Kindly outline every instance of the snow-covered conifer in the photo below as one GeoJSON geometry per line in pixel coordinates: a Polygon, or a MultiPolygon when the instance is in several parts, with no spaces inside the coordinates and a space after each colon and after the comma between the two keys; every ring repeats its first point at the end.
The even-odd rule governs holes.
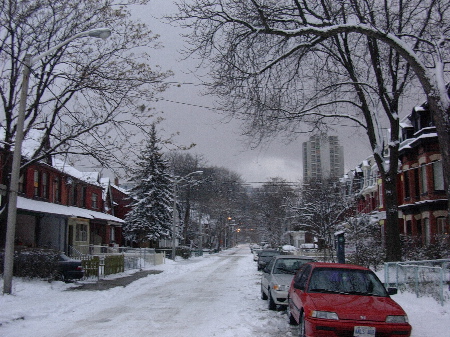
{"type": "Polygon", "coordinates": [[[172,182],[167,161],[163,157],[160,145],[160,139],[157,135],[155,124],[153,124],[150,132],[150,136],[147,142],[146,147],[138,157],[136,168],[132,173],[133,180],[136,184],[134,188],[130,191],[130,195],[133,200],[131,210],[127,215],[125,221],[124,234],[127,239],[139,243],[150,242],[171,237],[171,229],[173,209],[173,193],[172,182]]]}

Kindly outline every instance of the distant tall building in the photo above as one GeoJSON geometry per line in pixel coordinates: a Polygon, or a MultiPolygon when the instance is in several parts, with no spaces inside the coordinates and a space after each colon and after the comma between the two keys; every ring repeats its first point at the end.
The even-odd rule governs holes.
{"type": "Polygon", "coordinates": [[[343,147],[339,145],[339,141],[337,136],[327,136],[325,133],[320,135],[315,135],[310,137],[309,141],[303,143],[303,179],[305,180],[338,178],[344,175],[344,162],[343,147]]]}

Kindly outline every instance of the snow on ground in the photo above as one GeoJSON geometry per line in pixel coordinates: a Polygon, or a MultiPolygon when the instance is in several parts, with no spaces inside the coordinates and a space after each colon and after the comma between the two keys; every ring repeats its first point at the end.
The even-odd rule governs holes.
{"type": "MultiPolygon", "coordinates": [[[[260,299],[260,275],[247,245],[217,254],[177,261],[166,260],[166,264],[149,268],[163,271],[162,273],[145,277],[136,281],[125,287],[118,287],[103,291],[73,291],[68,289],[75,285],[58,282],[49,283],[44,281],[13,279],[13,295],[0,295],[0,336],[10,337],[21,336],[49,337],[56,336],[149,336],[170,337],[185,336],[208,337],[212,336],[231,337],[266,337],[297,336],[297,328],[288,325],[285,311],[268,311],[267,302],[260,299]]],[[[442,306],[430,298],[416,298],[414,294],[404,293],[392,297],[407,311],[413,330],[412,337],[422,337],[432,335],[439,337],[449,337],[450,302],[442,306]]]]}

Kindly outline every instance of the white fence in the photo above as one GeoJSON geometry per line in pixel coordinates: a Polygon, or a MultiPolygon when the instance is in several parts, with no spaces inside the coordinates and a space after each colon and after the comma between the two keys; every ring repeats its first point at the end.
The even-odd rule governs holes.
{"type": "Polygon", "coordinates": [[[450,283],[450,259],[441,259],[439,260],[409,261],[405,262],[389,262],[384,264],[385,283],[386,287],[394,286],[401,291],[410,291],[415,293],[417,297],[426,296],[431,296],[442,304],[450,298],[450,292],[447,290],[450,283]]]}
{"type": "Polygon", "coordinates": [[[102,261],[105,255],[124,255],[125,270],[136,269],[143,269],[150,265],[159,265],[165,263],[165,253],[156,253],[155,249],[149,248],[136,248],[112,246],[85,245],[73,247],[70,247],[69,252],[69,256],[76,258],[82,258],[86,256],[99,256],[102,261]]]}

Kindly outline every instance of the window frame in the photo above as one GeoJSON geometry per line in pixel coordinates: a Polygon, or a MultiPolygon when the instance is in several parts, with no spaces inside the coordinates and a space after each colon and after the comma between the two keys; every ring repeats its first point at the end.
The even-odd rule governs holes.
{"type": "Polygon", "coordinates": [[[435,161],[432,163],[433,173],[433,185],[434,191],[444,191],[444,176],[443,172],[442,161],[438,160],[439,161],[435,161]]]}
{"type": "Polygon", "coordinates": [[[36,168],[33,172],[33,189],[34,187],[33,196],[36,197],[40,197],[40,173],[36,168]]]}
{"type": "Polygon", "coordinates": [[[91,194],[91,203],[92,201],[91,205],[92,209],[97,209],[99,208],[98,201],[98,194],[94,192],[94,193],[91,194]]]}

